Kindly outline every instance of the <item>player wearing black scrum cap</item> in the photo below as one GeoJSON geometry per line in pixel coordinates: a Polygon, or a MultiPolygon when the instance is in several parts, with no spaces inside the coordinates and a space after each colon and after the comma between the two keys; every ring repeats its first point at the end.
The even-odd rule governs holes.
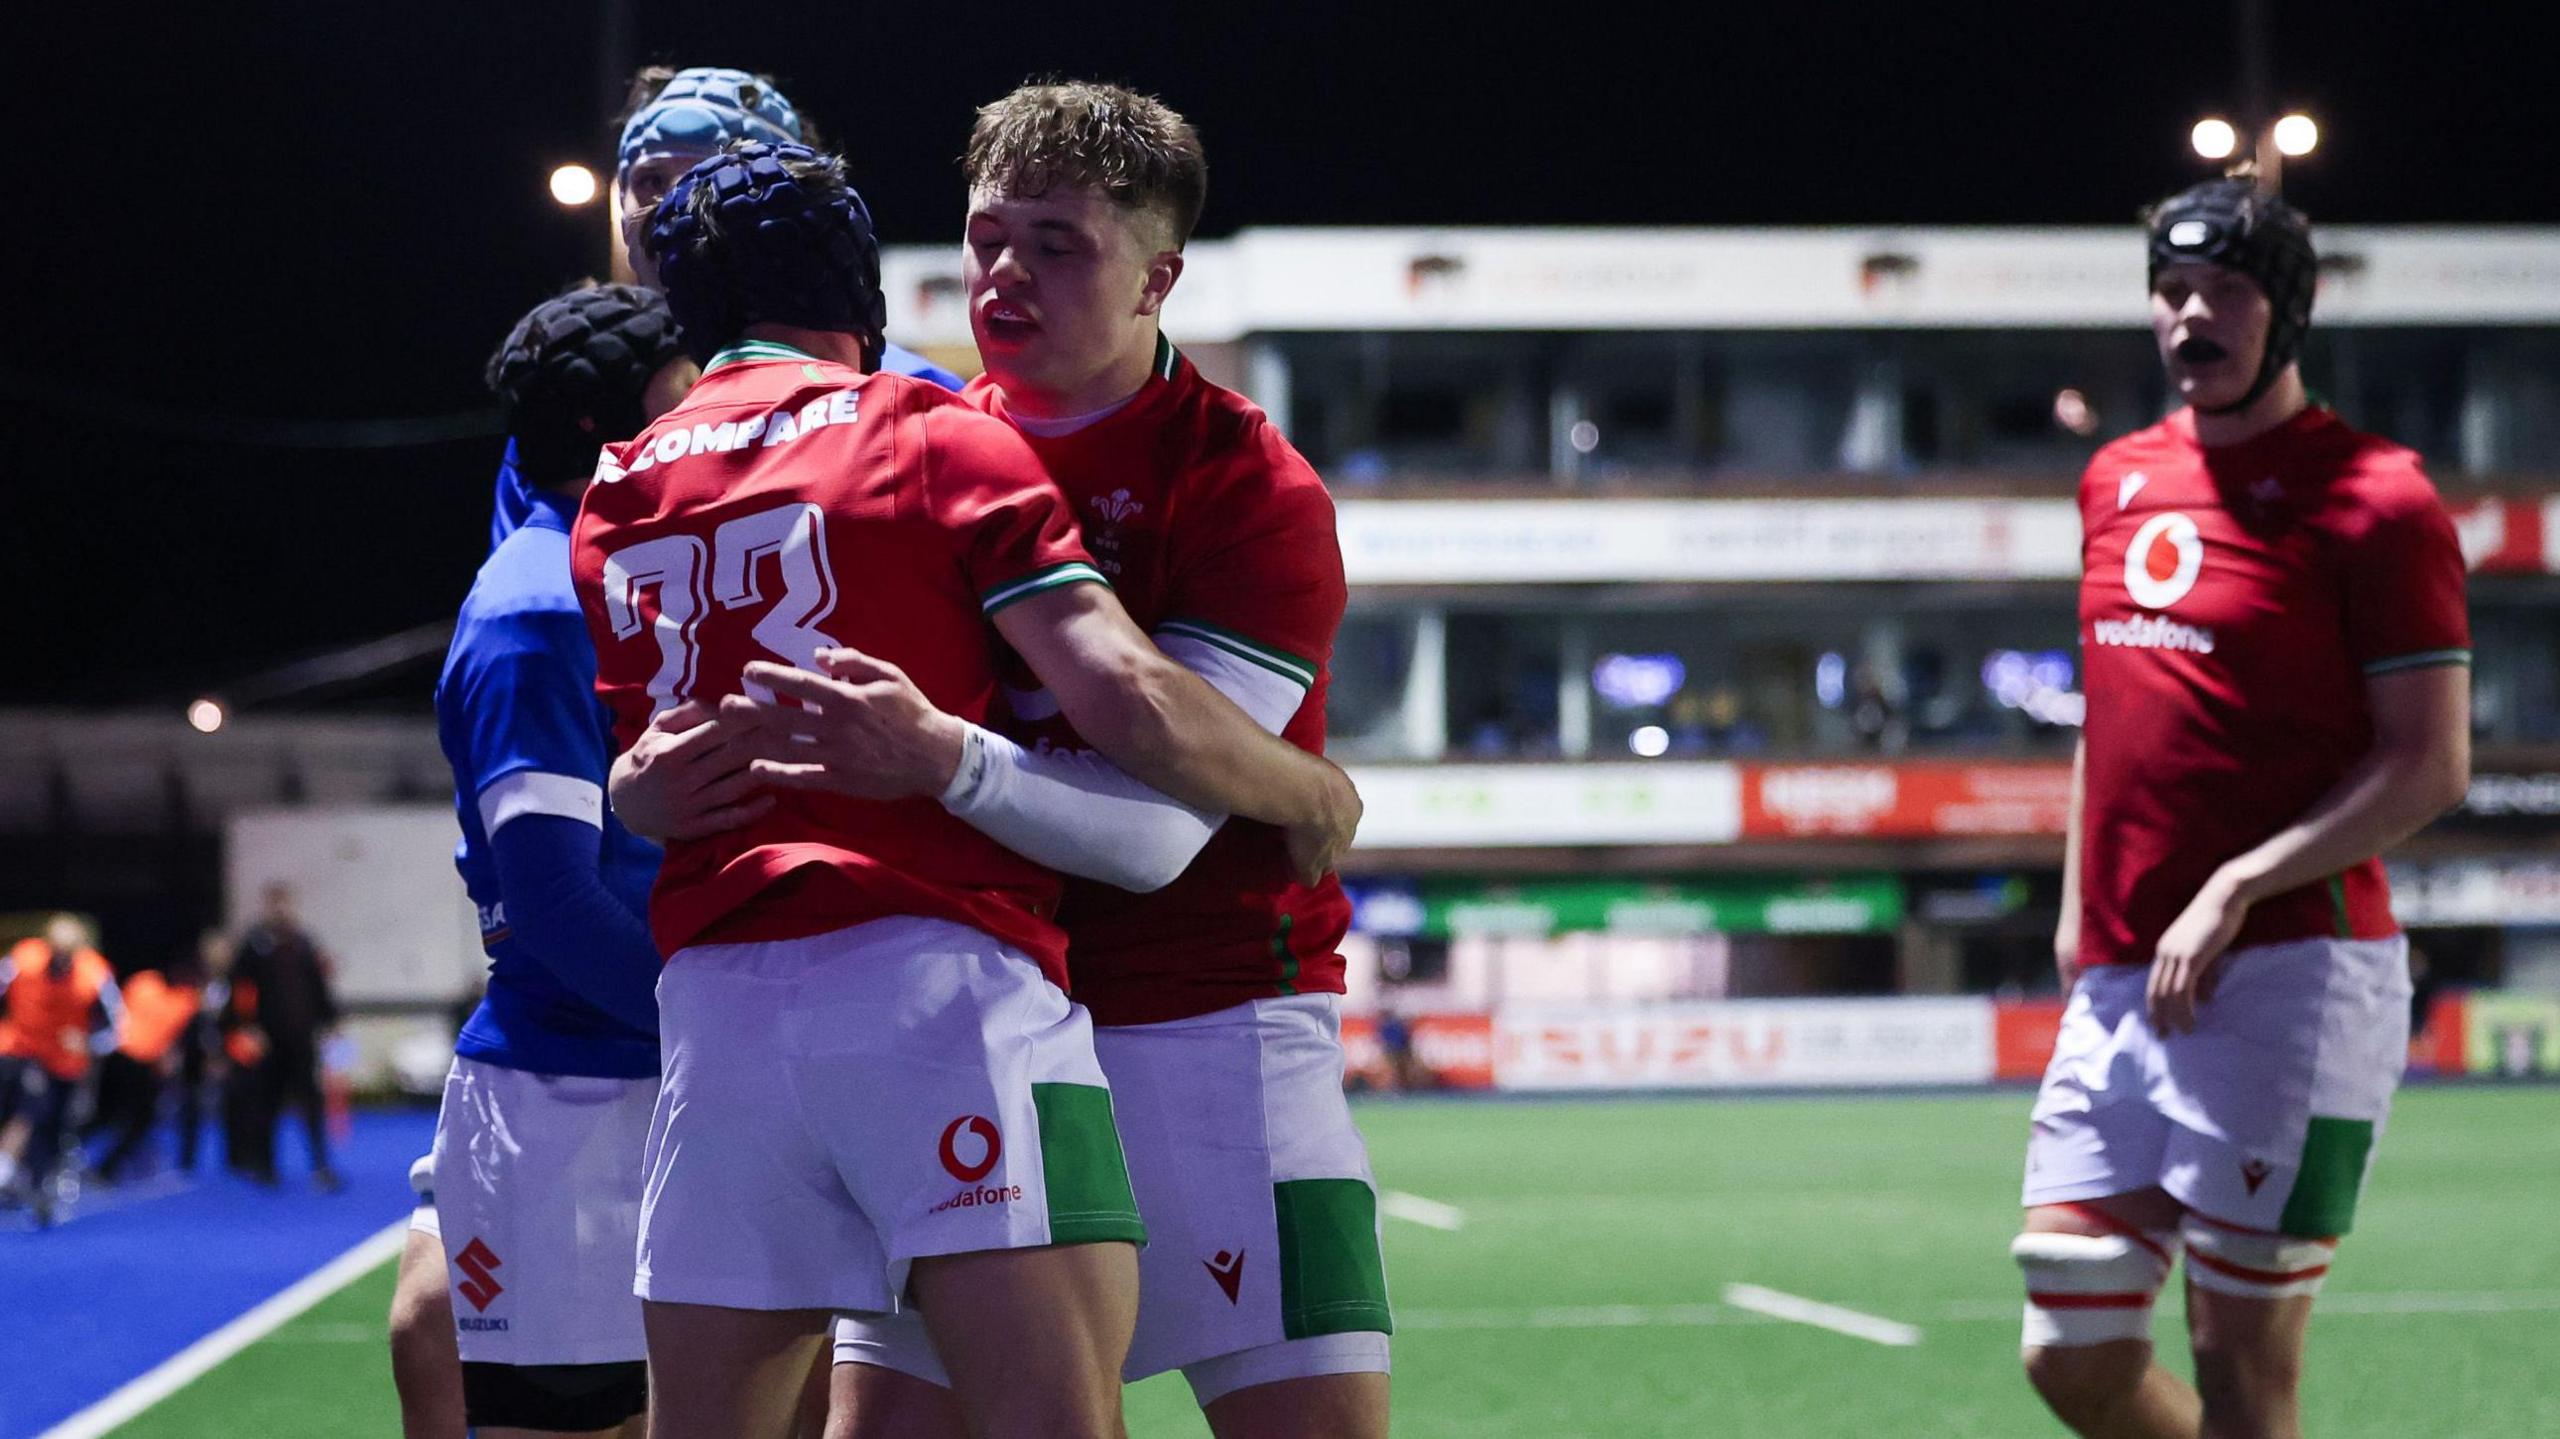
{"type": "Polygon", "coordinates": [[[2088,712],[2076,774],[2057,960],[2070,1001],[2034,1111],[2015,1257],[2027,1278],[2024,1363],[2042,1398],[2079,1434],[2112,1436],[2299,1435],[2298,1392],[2310,1308],[2348,1228],[2405,1061],[2409,1014],[2407,957],[2377,857],[2461,798],[2468,778],[2468,637],[2462,561],[2449,518],[2411,451],[2353,430],[2306,395],[2299,364],[2317,268],[2305,219],[2243,177],[2195,185],[2147,217],[2152,323],[2166,373],[2184,409],[2099,451],[2079,487],[2085,541],[2080,613],[2088,712]],[[2153,1361],[2150,1307],[2183,1249],[2194,1383],[2153,1361]]]}
{"type": "Polygon", "coordinates": [[[580,287],[537,306],[516,325],[486,367],[526,489],[522,522],[495,546],[465,600],[436,694],[440,736],[454,774],[462,845],[456,857],[491,965],[486,995],[460,1033],[438,1123],[430,1184],[415,1215],[393,1316],[393,1351],[409,1439],[459,1439],[464,1415],[477,1435],[636,1433],[647,1395],[641,1313],[633,1290],[643,1142],[659,1085],[655,952],[644,917],[659,852],[621,826],[603,800],[612,739],[594,695],[596,656],[570,583],[569,530],[602,451],[676,403],[699,375],[663,298],[631,285],[580,287]]]}

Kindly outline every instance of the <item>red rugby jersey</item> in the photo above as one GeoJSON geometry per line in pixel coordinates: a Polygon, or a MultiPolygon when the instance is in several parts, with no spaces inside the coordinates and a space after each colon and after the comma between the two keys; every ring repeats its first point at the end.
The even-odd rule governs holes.
{"type": "MultiPolygon", "coordinates": [[[[573,574],[598,652],[598,688],[626,748],[657,708],[738,691],[742,666],[759,657],[808,666],[817,649],[848,644],[900,666],[941,709],[983,723],[997,694],[999,642],[984,618],[1008,603],[1065,583],[1098,582],[1065,501],[1019,436],[937,387],[887,373],[863,374],[780,345],[752,341],[723,352],[684,402],[630,442],[607,447],[573,534],[573,574]]],[[[1054,921],[1059,881],[921,798],[884,803],[778,791],[776,809],[751,825],[713,838],[670,845],[652,896],[652,930],[664,955],[690,944],[799,938],[894,914],[930,916],[970,925],[1027,951],[1063,983],[1063,938],[1054,921]]]]}
{"type": "MultiPolygon", "coordinates": [[[[1125,407],[1080,431],[1052,438],[1024,435],[1074,505],[1091,550],[1133,618],[1153,635],[1199,640],[1293,680],[1307,692],[1282,736],[1311,753],[1323,752],[1328,664],[1347,598],[1331,500],[1317,474],[1255,404],[1206,380],[1169,342],[1160,341],[1155,372],[1125,407]]],[[[1258,998],[1344,989],[1341,943],[1351,910],[1337,878],[1310,887],[1296,883],[1280,829],[1237,818],[1226,821],[1182,877],[1151,895],[1070,879],[1064,909],[1073,993],[1104,1026],[1154,1023],[1207,1013],[1258,998]]],[[[1052,712],[1018,721],[1012,732],[1026,743],[1084,747],[1070,725],[1052,712]]],[[[994,415],[1005,414],[1002,393],[981,377],[964,394],[994,415]]],[[[1023,708],[1033,717],[1055,709],[1035,698],[1023,708]]]]}
{"type": "MultiPolygon", "coordinates": [[[[2352,430],[2327,409],[2317,408],[2235,447],[2202,448],[2188,410],[2103,448],[2086,469],[2079,495],[2084,531],[2080,616],[2087,700],[2085,796],[2080,875],[2083,963],[2149,963],[2160,937],[2218,867],[2297,820],[2369,750],[2375,738],[2365,690],[2368,675],[2469,660],[2463,562],[2449,518],[2411,450],[2352,430]]],[[[2397,932],[2380,863],[2372,859],[2328,880],[2264,899],[2251,908],[2236,947],[2322,936],[2373,939],[2397,932]]]]}

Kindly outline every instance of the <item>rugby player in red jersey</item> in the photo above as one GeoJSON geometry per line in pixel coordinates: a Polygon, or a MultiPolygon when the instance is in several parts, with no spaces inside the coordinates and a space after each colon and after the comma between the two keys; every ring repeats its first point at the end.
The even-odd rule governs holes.
{"type": "MultiPolygon", "coordinates": [[[[901,788],[853,783],[783,792],[745,826],[670,843],[651,909],[666,967],[659,989],[664,1080],[650,1134],[639,1250],[656,1435],[784,1435],[830,1311],[919,1309],[973,1432],[1117,1435],[1119,1371],[1134,1317],[1140,1225],[1085,1010],[1066,1000],[1055,877],[901,788]]],[[[1066,502],[1018,434],[932,385],[877,371],[883,311],[871,225],[834,159],[797,147],[745,146],[696,166],[657,209],[647,238],[670,304],[706,371],[687,399],[629,443],[607,447],[575,531],[574,572],[598,650],[598,687],[627,746],[655,716],[692,702],[794,689],[791,666],[843,645],[882,657],[954,715],[985,718],[997,690],[997,635],[1055,692],[1063,712],[1124,767],[1189,802],[1293,826],[1312,867],[1347,843],[1358,805],[1340,771],[1270,735],[1134,628],[1078,541],[1066,502]]]]}
{"type": "MultiPolygon", "coordinates": [[[[1095,1049],[1112,1084],[1136,1195],[1150,1231],[1128,1379],[1182,1369],[1219,1436],[1365,1436],[1387,1431],[1389,1319],[1368,1158],[1342,1093],[1338,1010],[1348,906],[1336,879],[1302,883],[1275,828],[1181,806],[1119,773],[1035,680],[1014,695],[1011,741],[977,734],[927,706],[895,670],[858,654],[820,657],[836,680],[773,675],[772,688],[824,707],[828,721],[748,701],[725,707],[722,725],[762,724],[783,740],[771,749],[791,784],[897,781],[1018,852],[1074,876],[1063,909],[1073,994],[1095,1014],[1095,1049]]],[[[983,109],[965,159],[971,199],[963,266],[985,374],[965,397],[1019,431],[1074,502],[1089,547],[1134,617],[1161,646],[1290,743],[1321,751],[1327,662],[1346,599],[1331,503],[1316,473],[1252,403],[1207,381],[1160,333],[1159,318],[1205,195],[1205,163],[1192,127],[1159,101],[1108,85],[1030,85],[983,109]]],[[[944,1368],[911,1316],[856,1315],[839,1324],[835,1436],[957,1433],[944,1368]]],[[[664,791],[641,804],[689,814],[697,802],[664,791]]]]}
{"type": "Polygon", "coordinates": [[[2201,183],[2159,206],[2147,220],[2153,329],[2182,410],[2099,451],[2081,482],[2085,569],[2079,602],[2088,699],[2056,956],[2071,997],[2035,1110],[2024,1183],[2025,1230],[2012,1249],[2028,1281],[2024,1365],[2047,1404],[2079,1434],[2116,1436],[2296,1436],[2306,1322],[2341,1235],[2346,1233],[2406,1057],[2408,961],[2376,856],[2461,799],[2468,776],[2468,637],[2463,564],[2449,519],[2413,452],[2354,430],[2307,398],[2297,360],[2315,289],[2315,255],[2303,217],[2244,177],[2201,183]],[[2154,1362],[2150,1305],[2183,1246],[2194,1384],[2154,1362]]]}

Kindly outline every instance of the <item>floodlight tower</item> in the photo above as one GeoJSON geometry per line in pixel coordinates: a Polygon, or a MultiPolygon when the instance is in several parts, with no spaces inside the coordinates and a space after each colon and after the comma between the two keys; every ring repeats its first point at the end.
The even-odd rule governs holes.
{"type": "Polygon", "coordinates": [[[2240,58],[2241,102],[2237,122],[2209,116],[2195,123],[2190,133],[2191,147],[2203,158],[2216,162],[2231,159],[2247,141],[2257,183],[2270,193],[2280,193],[2285,159],[2309,155],[2319,144],[2319,127],[2312,117],[2299,111],[2277,116],[2270,98],[2268,20],[2268,0],[2235,0],[2237,46],[2240,58]]]}

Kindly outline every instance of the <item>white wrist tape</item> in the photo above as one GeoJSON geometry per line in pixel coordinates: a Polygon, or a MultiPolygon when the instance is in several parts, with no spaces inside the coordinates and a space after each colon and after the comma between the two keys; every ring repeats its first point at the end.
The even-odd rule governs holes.
{"type": "Polygon", "coordinates": [[[984,789],[989,765],[988,752],[988,732],[977,725],[963,721],[963,754],[952,779],[938,798],[942,804],[956,815],[964,815],[984,789]]]}

